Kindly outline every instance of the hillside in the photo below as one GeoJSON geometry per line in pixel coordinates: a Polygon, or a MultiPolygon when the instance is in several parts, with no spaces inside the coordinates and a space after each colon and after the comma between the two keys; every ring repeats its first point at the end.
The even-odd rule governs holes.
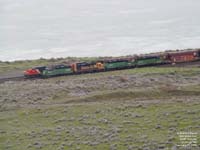
{"type": "Polygon", "coordinates": [[[177,147],[181,142],[178,133],[190,131],[198,134],[197,139],[197,145],[193,148],[198,150],[200,143],[199,129],[200,115],[200,83],[200,67],[161,67],[157,68],[153,67],[125,70],[100,73],[58,77],[54,78],[20,81],[9,81],[0,84],[0,149],[19,150],[33,149],[52,150],[69,150],[89,150],[98,149],[96,150],[109,149],[113,150],[118,149],[139,149],[143,150],[168,149],[181,149],[184,147],[177,147]]]}

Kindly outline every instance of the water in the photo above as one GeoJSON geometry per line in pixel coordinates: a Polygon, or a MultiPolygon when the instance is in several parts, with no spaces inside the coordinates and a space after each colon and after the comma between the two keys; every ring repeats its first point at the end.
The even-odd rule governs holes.
{"type": "Polygon", "coordinates": [[[133,54],[145,53],[170,49],[193,48],[200,47],[200,21],[199,17],[200,13],[200,0],[72,0],[0,0],[0,60],[36,59],[42,57],[48,58],[53,57],[82,56],[105,56],[110,55],[115,56],[133,54]]]}

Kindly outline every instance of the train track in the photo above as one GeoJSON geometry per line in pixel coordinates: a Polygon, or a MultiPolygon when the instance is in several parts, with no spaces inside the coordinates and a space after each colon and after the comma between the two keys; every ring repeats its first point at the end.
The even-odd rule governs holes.
{"type": "MultiPolygon", "coordinates": [[[[156,67],[186,67],[195,66],[200,67],[200,61],[196,61],[192,62],[187,62],[179,63],[172,65],[173,64],[168,64],[156,65],[156,67]]],[[[0,84],[5,82],[8,81],[19,81],[32,80],[37,78],[32,78],[28,79],[26,78],[22,75],[20,76],[16,76],[4,78],[0,78],[0,84]]]]}
{"type": "Polygon", "coordinates": [[[196,61],[190,62],[185,62],[173,64],[168,64],[158,65],[158,67],[192,67],[190,66],[200,67],[200,60],[196,61]]]}
{"type": "Polygon", "coordinates": [[[0,78],[0,83],[3,83],[7,81],[22,81],[27,80],[23,77],[25,76],[19,76],[15,77],[3,78],[0,78]]]}

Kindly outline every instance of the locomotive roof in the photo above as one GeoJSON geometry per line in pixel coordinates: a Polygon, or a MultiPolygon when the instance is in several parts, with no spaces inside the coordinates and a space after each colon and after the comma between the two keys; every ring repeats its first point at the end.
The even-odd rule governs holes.
{"type": "Polygon", "coordinates": [[[47,67],[45,66],[39,66],[37,67],[32,68],[34,69],[42,69],[47,67]]]}

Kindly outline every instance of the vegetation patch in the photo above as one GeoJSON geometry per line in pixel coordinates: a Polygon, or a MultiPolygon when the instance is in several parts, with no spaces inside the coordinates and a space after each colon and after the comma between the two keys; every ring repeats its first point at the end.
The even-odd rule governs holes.
{"type": "MultiPolygon", "coordinates": [[[[200,115],[199,104],[191,103],[189,105],[185,103],[158,103],[154,104],[142,103],[133,103],[130,101],[123,102],[96,103],[89,103],[67,106],[56,106],[49,108],[28,109],[24,108],[7,112],[1,112],[0,115],[1,126],[0,147],[2,149],[18,150],[27,149],[53,149],[86,149],[103,149],[101,148],[109,149],[113,148],[120,149],[126,149],[130,148],[137,149],[142,149],[146,148],[153,149],[157,149],[162,146],[165,148],[170,148],[175,147],[179,142],[179,138],[176,132],[187,131],[200,132],[197,125],[200,120],[196,117],[200,115]]],[[[200,142],[199,135],[198,136],[198,143],[200,142]]]]}
{"type": "Polygon", "coordinates": [[[88,74],[72,76],[66,76],[47,79],[30,80],[22,81],[10,81],[0,84],[0,149],[19,150],[39,150],[91,150],[95,149],[99,150],[134,149],[148,150],[161,149],[184,149],[178,146],[181,142],[177,132],[192,132],[197,133],[197,146],[192,149],[198,149],[200,144],[199,127],[200,117],[200,93],[200,84],[199,68],[159,68],[151,67],[100,73],[94,74],[88,74]]]}

